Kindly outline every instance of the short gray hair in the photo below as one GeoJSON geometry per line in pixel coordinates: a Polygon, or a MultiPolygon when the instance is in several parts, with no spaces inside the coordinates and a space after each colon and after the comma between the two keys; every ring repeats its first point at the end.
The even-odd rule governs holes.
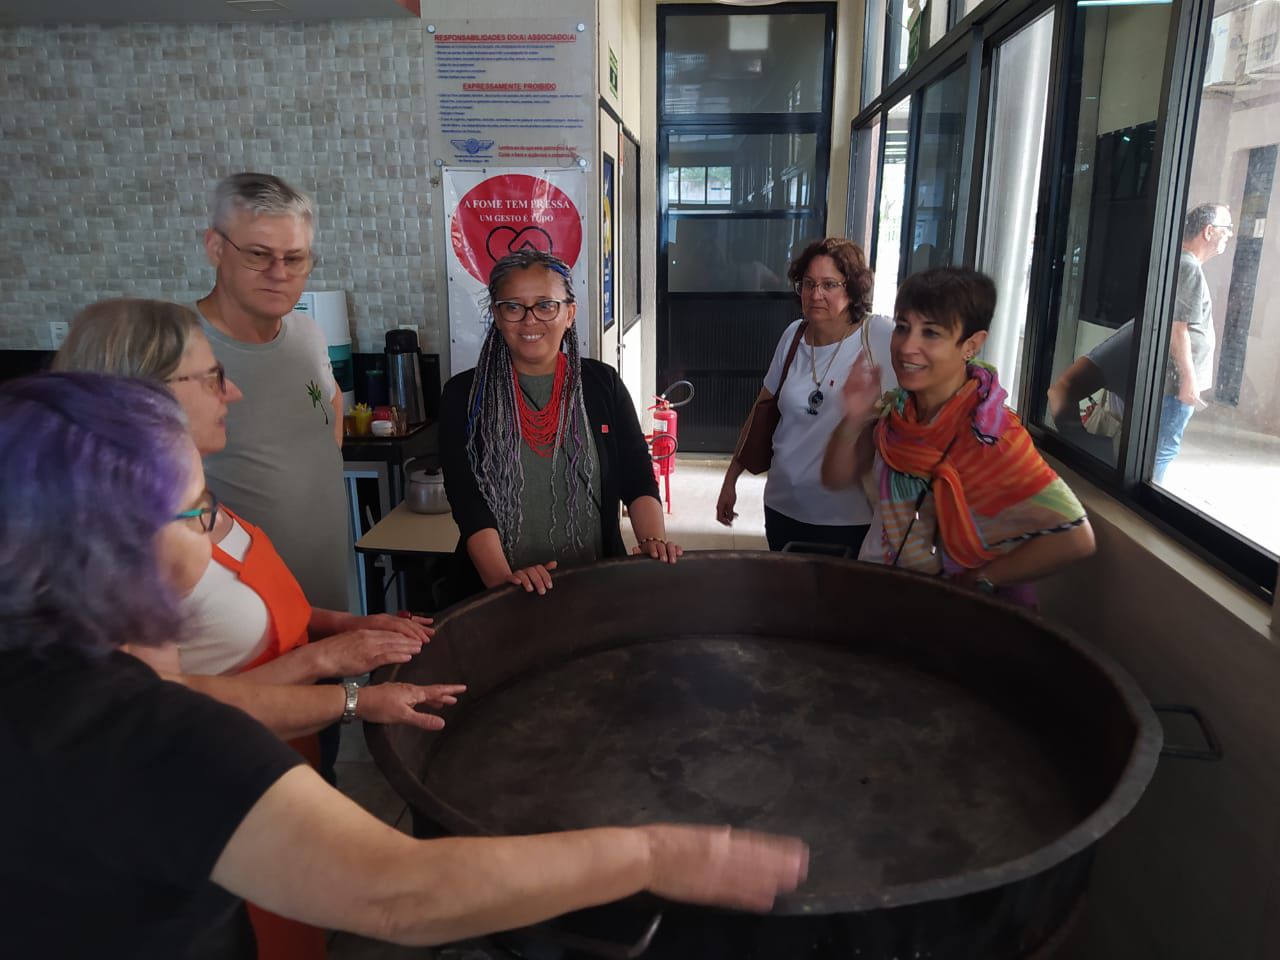
{"type": "Polygon", "coordinates": [[[293,187],[281,178],[268,174],[246,172],[229,176],[220,181],[215,188],[212,212],[212,228],[224,231],[231,217],[238,212],[246,212],[254,216],[295,216],[301,218],[314,230],[316,217],[314,203],[310,196],[293,187]]]}
{"type": "Polygon", "coordinates": [[[1197,205],[1188,211],[1184,220],[1183,231],[1183,241],[1187,242],[1192,240],[1202,233],[1205,228],[1214,225],[1217,218],[1217,210],[1224,209],[1230,211],[1228,204],[1217,202],[1210,202],[1197,205]]]}

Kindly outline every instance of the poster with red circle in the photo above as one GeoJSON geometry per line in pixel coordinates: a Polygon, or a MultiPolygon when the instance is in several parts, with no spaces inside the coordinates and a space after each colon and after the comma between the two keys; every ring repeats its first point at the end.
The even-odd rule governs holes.
{"type": "Polygon", "coordinates": [[[544,178],[526,174],[505,174],[486,178],[470,189],[458,201],[449,223],[453,250],[459,264],[480,283],[486,284],[494,262],[509,254],[528,247],[550,253],[574,267],[581,253],[583,236],[582,215],[577,206],[564,191],[544,178]]]}

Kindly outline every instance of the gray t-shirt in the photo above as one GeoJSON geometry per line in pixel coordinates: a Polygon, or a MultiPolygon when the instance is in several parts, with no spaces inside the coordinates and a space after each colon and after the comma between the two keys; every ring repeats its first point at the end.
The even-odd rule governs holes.
{"type": "MultiPolygon", "coordinates": [[[[1203,392],[1212,386],[1214,356],[1216,337],[1213,321],[1211,296],[1200,261],[1184,249],[1179,263],[1173,321],[1186,323],[1188,327],[1192,362],[1198,390],[1203,392]]],[[[1178,375],[1176,367],[1171,358],[1167,364],[1165,394],[1172,396],[1178,394],[1178,375]]]]}
{"type": "Polygon", "coordinates": [[[227,420],[228,442],[226,449],[205,459],[206,481],[216,496],[244,518],[264,530],[314,606],[344,611],[348,609],[347,558],[351,548],[342,456],[335,440],[333,397],[336,389],[323,336],[311,316],[292,312],[283,318],[279,335],[268,344],[249,344],[228,337],[202,318],[202,326],[216,356],[245,398],[229,405],[227,420]]]}
{"type": "MultiPolygon", "coordinates": [[[[521,440],[520,453],[524,482],[521,500],[522,520],[520,537],[507,560],[513,570],[554,559],[560,567],[598,561],[603,553],[599,505],[601,501],[601,478],[594,438],[588,433],[584,438],[585,459],[579,466],[576,477],[569,478],[567,454],[558,449],[552,457],[541,457],[521,440]],[[567,503],[571,482],[577,489],[579,501],[577,531],[581,546],[574,546],[567,503]],[[591,480],[589,489],[585,483],[588,472],[591,480]]],[[[550,399],[554,374],[538,376],[519,375],[519,385],[531,407],[541,410],[550,399]]]]}

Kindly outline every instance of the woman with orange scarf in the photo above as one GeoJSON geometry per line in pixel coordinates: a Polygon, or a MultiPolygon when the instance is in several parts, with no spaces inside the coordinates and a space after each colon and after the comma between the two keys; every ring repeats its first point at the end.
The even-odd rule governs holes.
{"type": "Polygon", "coordinates": [[[822,469],[823,484],[835,489],[867,481],[875,513],[859,559],[948,577],[981,591],[1033,606],[1035,601],[1029,583],[1093,552],[1094,538],[1082,506],[1065,483],[1040,456],[1017,415],[1003,405],[1006,395],[993,368],[974,359],[985,341],[997,298],[991,279],[970,269],[943,267],[915,274],[903,282],[897,296],[890,358],[900,386],[880,398],[878,372],[864,357],[854,365],[843,392],[845,415],[827,447],[822,469]]]}

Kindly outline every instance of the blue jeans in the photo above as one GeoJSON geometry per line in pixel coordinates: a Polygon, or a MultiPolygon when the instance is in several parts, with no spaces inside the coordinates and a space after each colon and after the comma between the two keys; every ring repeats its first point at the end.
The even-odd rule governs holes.
{"type": "Polygon", "coordinates": [[[1184,432],[1194,411],[1194,407],[1180,402],[1176,396],[1165,395],[1161,406],[1157,444],[1152,476],[1152,482],[1162,484],[1169,464],[1179,453],[1184,432]]]}

